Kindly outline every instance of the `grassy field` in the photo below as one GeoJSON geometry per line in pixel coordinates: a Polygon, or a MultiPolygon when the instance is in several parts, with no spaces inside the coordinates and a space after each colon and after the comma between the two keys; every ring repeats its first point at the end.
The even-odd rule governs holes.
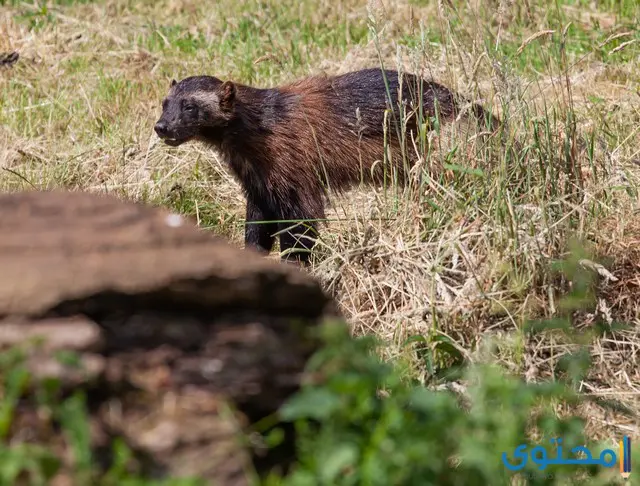
{"type": "Polygon", "coordinates": [[[383,357],[403,365],[407,375],[432,385],[457,361],[496,362],[531,381],[553,377],[569,346],[552,333],[533,337],[524,330],[528,319],[567,316],[575,329],[605,329],[589,344],[594,367],[578,388],[595,399],[583,410],[592,436],[606,438],[618,433],[640,438],[639,422],[599,406],[610,399],[640,413],[639,351],[640,227],[637,214],[640,155],[640,4],[635,0],[526,0],[519,2],[492,0],[402,0],[391,2],[353,0],[141,1],[124,0],[31,2],[0,0],[0,53],[19,51],[19,62],[0,69],[0,191],[60,187],[97,191],[168,206],[195,217],[201,226],[242,245],[244,202],[238,187],[214,152],[193,143],[173,149],[160,143],[152,130],[171,79],[204,73],[261,86],[271,86],[322,71],[332,74],[381,65],[419,72],[486,104],[508,124],[500,139],[483,145],[452,132],[443,146],[420,164],[415,185],[405,190],[363,188],[331,201],[331,215],[311,270],[339,302],[356,334],[374,334],[387,342],[383,357]],[[554,262],[571,256],[599,279],[583,309],[575,309],[570,279],[557,273],[554,262]],[[613,333],[608,326],[622,320],[630,328],[613,333]]]}

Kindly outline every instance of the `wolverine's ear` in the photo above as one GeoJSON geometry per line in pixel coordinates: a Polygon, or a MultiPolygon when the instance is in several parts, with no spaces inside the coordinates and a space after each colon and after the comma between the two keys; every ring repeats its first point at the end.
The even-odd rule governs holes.
{"type": "Polygon", "coordinates": [[[177,84],[177,81],[174,79],[173,78],[170,84],[171,89],[173,87],[177,84]]]}
{"type": "Polygon", "coordinates": [[[236,91],[236,87],[234,83],[230,81],[226,81],[221,85],[220,90],[220,104],[223,109],[230,109],[233,105],[235,98],[236,91]]]}

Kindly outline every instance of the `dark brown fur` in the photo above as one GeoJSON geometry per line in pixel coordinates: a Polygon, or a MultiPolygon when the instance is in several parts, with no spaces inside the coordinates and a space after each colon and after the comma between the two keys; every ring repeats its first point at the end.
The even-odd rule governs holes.
{"type": "MultiPolygon", "coordinates": [[[[307,236],[317,236],[317,221],[324,218],[324,196],[327,189],[342,191],[361,181],[378,183],[392,174],[402,183],[406,181],[406,170],[401,155],[400,119],[401,111],[406,114],[406,138],[415,137],[418,114],[421,108],[425,122],[438,114],[440,121],[452,121],[457,115],[461,105],[452,92],[443,86],[408,74],[403,75],[402,83],[396,70],[367,69],[333,77],[311,77],[277,88],[259,89],[208,76],[193,76],[172,85],[163,105],[163,112],[155,128],[159,136],[173,146],[192,140],[205,141],[218,149],[243,187],[247,200],[245,235],[245,245],[267,253],[272,249],[275,233],[280,232],[280,250],[299,250],[294,258],[306,261],[314,242],[307,236]],[[393,155],[393,162],[384,166],[385,109],[389,109],[386,139],[393,155]],[[422,92],[422,109],[418,101],[422,92]],[[307,219],[306,223],[291,222],[307,219]]],[[[480,105],[472,104],[471,111],[477,118],[488,120],[492,129],[498,128],[498,121],[488,116],[480,105]]],[[[411,164],[413,150],[406,150],[411,164]]]]}

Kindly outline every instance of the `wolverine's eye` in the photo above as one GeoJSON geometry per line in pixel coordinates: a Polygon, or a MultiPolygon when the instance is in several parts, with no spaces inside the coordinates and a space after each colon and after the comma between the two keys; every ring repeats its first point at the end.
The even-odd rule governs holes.
{"type": "Polygon", "coordinates": [[[168,100],[165,99],[162,104],[163,111],[164,110],[166,110],[168,105],[168,100]]]}
{"type": "Polygon", "coordinates": [[[197,111],[197,107],[195,105],[191,104],[186,104],[183,106],[183,110],[187,113],[192,114],[196,112],[197,111]]]}

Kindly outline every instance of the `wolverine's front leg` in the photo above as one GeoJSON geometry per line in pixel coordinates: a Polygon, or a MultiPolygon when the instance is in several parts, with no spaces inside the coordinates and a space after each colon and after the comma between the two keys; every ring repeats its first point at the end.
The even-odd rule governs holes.
{"type": "Polygon", "coordinates": [[[247,198],[245,229],[245,248],[251,247],[264,254],[268,254],[272,249],[275,239],[275,234],[278,228],[276,223],[271,221],[275,219],[270,211],[264,209],[251,198],[247,198]]]}

